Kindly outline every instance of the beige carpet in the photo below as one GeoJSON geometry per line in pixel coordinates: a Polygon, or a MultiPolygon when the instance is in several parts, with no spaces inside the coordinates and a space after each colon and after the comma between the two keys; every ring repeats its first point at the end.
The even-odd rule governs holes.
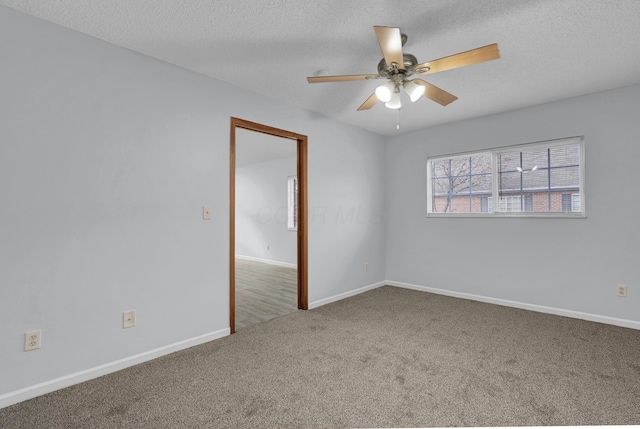
{"type": "Polygon", "coordinates": [[[0,410],[0,428],[279,428],[406,427],[640,424],[640,331],[391,287],[384,287],[306,312],[300,311],[247,327],[239,333],[41,397],[0,410]]]}

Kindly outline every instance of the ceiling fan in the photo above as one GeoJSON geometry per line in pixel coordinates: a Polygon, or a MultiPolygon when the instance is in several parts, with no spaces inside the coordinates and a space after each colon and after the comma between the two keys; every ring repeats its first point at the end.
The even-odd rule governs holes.
{"type": "Polygon", "coordinates": [[[401,109],[400,89],[402,86],[412,102],[417,101],[422,95],[444,106],[456,100],[457,97],[419,78],[407,79],[414,74],[425,75],[475,64],[500,58],[498,47],[496,43],[479,48],[419,64],[416,57],[412,54],[404,53],[402,49],[408,38],[406,34],[400,32],[400,28],[381,26],[374,26],[375,33],[384,57],[378,62],[378,74],[372,74],[327,76],[317,76],[307,77],[308,83],[333,82],[378,79],[388,79],[388,81],[378,87],[375,91],[357,110],[366,110],[372,108],[378,100],[384,102],[386,107],[393,109],[401,109]]]}

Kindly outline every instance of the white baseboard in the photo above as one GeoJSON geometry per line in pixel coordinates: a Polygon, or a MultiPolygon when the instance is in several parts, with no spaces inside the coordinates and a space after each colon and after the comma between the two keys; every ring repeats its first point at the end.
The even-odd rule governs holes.
{"type": "Polygon", "coordinates": [[[399,287],[432,293],[494,304],[561,316],[602,323],[640,330],[640,322],[626,319],[622,319],[606,316],[563,309],[495,298],[465,293],[412,284],[393,281],[386,281],[387,285],[399,287]]]}
{"type": "Polygon", "coordinates": [[[260,262],[272,265],[285,267],[292,268],[297,268],[297,264],[294,264],[290,263],[271,260],[248,256],[240,255],[236,254],[235,257],[239,259],[247,260],[251,261],[260,262]]]}
{"type": "MultiPolygon", "coordinates": [[[[31,386],[12,392],[0,395],[0,409],[57,390],[111,373],[181,350],[230,335],[230,328],[220,330],[182,341],[75,373],[31,386]]],[[[534,311],[613,325],[640,330],[640,322],[631,320],[574,311],[483,296],[394,281],[387,280],[309,303],[309,309],[315,308],[359,294],[386,285],[460,298],[534,311]]]]}
{"type": "Polygon", "coordinates": [[[388,284],[385,280],[384,281],[369,285],[350,291],[319,300],[309,303],[309,309],[311,309],[350,297],[388,284]]]}
{"type": "Polygon", "coordinates": [[[165,346],[85,370],[24,388],[16,391],[0,395],[0,409],[44,394],[86,381],[133,366],[171,353],[201,344],[230,335],[230,328],[226,328],[189,339],[181,341],[165,346]]]}

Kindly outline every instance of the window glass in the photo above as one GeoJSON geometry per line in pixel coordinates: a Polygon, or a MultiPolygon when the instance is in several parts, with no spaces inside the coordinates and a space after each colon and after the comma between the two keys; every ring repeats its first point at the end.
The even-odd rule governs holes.
{"type": "Polygon", "coordinates": [[[501,198],[512,196],[521,198],[520,210],[516,210],[511,206],[504,211],[529,211],[545,213],[560,213],[572,211],[567,209],[571,203],[563,199],[563,195],[580,192],[580,144],[570,144],[560,146],[527,148],[526,146],[518,150],[497,153],[498,167],[498,193],[501,198]],[[525,202],[527,195],[531,202],[531,208],[527,208],[525,202]]]}
{"type": "Polygon", "coordinates": [[[492,183],[491,175],[492,169],[491,153],[477,153],[472,155],[433,160],[430,166],[432,190],[431,204],[433,213],[478,213],[483,212],[483,199],[491,195],[492,183]]]}
{"type": "Polygon", "coordinates": [[[579,137],[548,142],[528,144],[495,149],[488,151],[429,158],[427,164],[428,214],[472,214],[499,215],[503,214],[516,215],[520,213],[528,216],[558,214],[562,216],[584,215],[583,140],[579,137]]]}

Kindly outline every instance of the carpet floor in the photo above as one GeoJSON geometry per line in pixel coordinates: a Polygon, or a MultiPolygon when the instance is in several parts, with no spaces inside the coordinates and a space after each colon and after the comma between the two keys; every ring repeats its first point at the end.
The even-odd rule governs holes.
{"type": "Polygon", "coordinates": [[[182,351],[0,410],[0,428],[253,428],[438,427],[585,425],[640,425],[640,331],[398,288],[386,286],[309,311],[299,311],[248,327],[233,335],[182,351]]]}

